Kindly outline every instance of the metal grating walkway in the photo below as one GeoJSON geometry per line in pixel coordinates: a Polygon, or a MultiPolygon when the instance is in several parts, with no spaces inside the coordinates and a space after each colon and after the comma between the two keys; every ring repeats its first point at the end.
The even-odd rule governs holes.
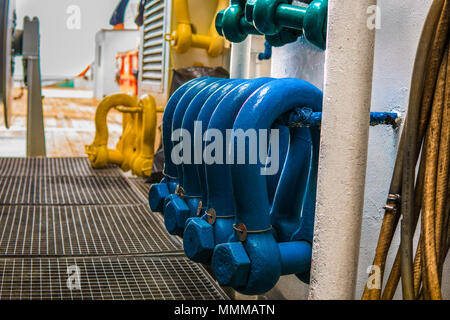
{"type": "Polygon", "coordinates": [[[148,198],[148,195],[151,184],[146,182],[146,179],[142,178],[129,178],[129,181],[143,194],[145,198],[148,198]]]}
{"type": "Polygon", "coordinates": [[[128,204],[146,203],[145,199],[139,194],[136,194],[136,191],[124,177],[83,177],[55,176],[39,177],[28,176],[24,177],[12,177],[0,178],[0,204],[5,205],[88,205],[128,204]]]}
{"type": "Polygon", "coordinates": [[[26,176],[41,177],[50,176],[48,177],[63,176],[75,177],[104,176],[122,176],[121,172],[115,166],[111,165],[102,169],[93,169],[90,164],[87,158],[40,158],[31,157],[27,158],[0,158],[0,177],[21,177],[26,176]]]}
{"type": "MultiPolygon", "coordinates": [[[[105,258],[60,258],[56,259],[46,258],[0,260],[0,299],[43,299],[47,300],[76,299],[105,299],[109,300],[116,299],[188,299],[192,300],[207,299],[224,299],[223,293],[198,265],[192,263],[184,257],[109,257],[105,258]],[[67,271],[70,266],[75,266],[79,269],[72,274],[79,275],[80,290],[70,290],[67,285],[68,278],[67,271]]],[[[78,282],[72,281],[70,282],[73,286],[78,282]]]]}
{"type": "Polygon", "coordinates": [[[227,299],[226,295],[208,274],[198,265],[185,258],[180,240],[166,233],[161,216],[150,211],[147,204],[147,192],[149,185],[142,179],[126,179],[117,168],[111,167],[101,170],[92,170],[86,158],[0,158],[0,299],[227,299]],[[70,289],[74,275],[78,275],[80,288],[70,289]]]}
{"type": "Polygon", "coordinates": [[[143,204],[139,206],[10,206],[0,206],[0,256],[22,256],[33,255],[58,256],[62,255],[67,256],[126,254],[138,254],[178,251],[182,249],[177,239],[167,234],[155,215],[150,212],[143,204]]]}

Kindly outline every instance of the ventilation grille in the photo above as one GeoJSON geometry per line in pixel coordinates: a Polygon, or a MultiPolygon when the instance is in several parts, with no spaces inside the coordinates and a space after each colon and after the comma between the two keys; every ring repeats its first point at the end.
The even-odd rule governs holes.
{"type": "Polygon", "coordinates": [[[105,258],[57,258],[11,259],[0,260],[0,299],[32,299],[49,300],[82,299],[91,300],[156,299],[179,300],[183,299],[196,300],[228,299],[225,295],[199,266],[190,262],[185,257],[109,257],[105,258]]]}
{"type": "Polygon", "coordinates": [[[181,244],[175,237],[169,235],[164,231],[159,215],[151,212],[146,205],[138,206],[56,206],[47,207],[39,206],[0,206],[0,256],[62,256],[101,255],[116,254],[114,255],[156,253],[182,251],[181,244]]]}
{"type": "Polygon", "coordinates": [[[170,27],[168,23],[166,23],[168,13],[169,1],[161,0],[154,0],[147,3],[145,7],[143,33],[143,43],[141,55],[141,64],[142,82],[143,84],[152,86],[152,88],[160,91],[164,89],[165,71],[166,67],[164,62],[167,61],[167,43],[164,39],[164,34],[170,32],[170,27]]]}

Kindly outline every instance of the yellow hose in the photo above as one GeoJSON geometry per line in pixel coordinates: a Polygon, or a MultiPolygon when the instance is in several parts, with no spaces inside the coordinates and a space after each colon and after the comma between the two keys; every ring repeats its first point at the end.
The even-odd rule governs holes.
{"type": "Polygon", "coordinates": [[[411,129],[402,131],[393,178],[389,194],[399,194],[402,199],[402,204],[389,202],[383,221],[373,264],[381,268],[381,284],[387,256],[401,214],[407,214],[402,210],[404,202],[408,203],[409,220],[408,224],[402,223],[402,239],[412,244],[412,239],[419,217],[421,221],[421,231],[418,248],[414,259],[412,259],[412,251],[403,251],[400,245],[383,294],[381,289],[372,289],[366,286],[362,299],[392,299],[397,288],[400,278],[402,278],[404,298],[427,299],[442,299],[440,288],[442,273],[442,267],[449,248],[449,160],[449,110],[450,106],[449,91],[450,76],[449,67],[449,38],[450,0],[434,0],[431,6],[422,33],[418,48],[411,85],[411,93],[405,127],[411,129]],[[417,178],[404,175],[411,173],[415,176],[415,167],[404,172],[405,160],[416,162],[423,143],[422,154],[417,178]],[[403,189],[399,182],[415,183],[415,191],[411,194],[410,190],[403,189]],[[405,158],[403,154],[413,142],[417,148],[405,158]],[[413,121],[418,121],[416,130],[413,121]],[[416,112],[417,116],[411,116],[416,112]],[[415,131],[416,137],[412,136],[415,131]]]}

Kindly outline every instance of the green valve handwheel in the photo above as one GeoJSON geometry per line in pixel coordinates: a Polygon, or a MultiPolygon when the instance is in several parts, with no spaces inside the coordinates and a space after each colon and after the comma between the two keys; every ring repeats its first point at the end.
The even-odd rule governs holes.
{"type": "Polygon", "coordinates": [[[316,46],[324,50],[326,46],[326,35],[328,0],[314,0],[308,7],[296,6],[292,5],[293,0],[231,0],[230,6],[225,10],[218,13],[216,19],[216,28],[219,33],[232,42],[242,42],[250,34],[261,34],[266,36],[266,40],[273,46],[279,46],[296,41],[297,38],[303,34],[307,40],[316,46]]]}
{"type": "Polygon", "coordinates": [[[285,28],[278,33],[274,35],[266,35],[265,38],[268,43],[274,47],[280,47],[290,43],[294,42],[302,35],[302,31],[297,30],[293,29],[285,28]]]}
{"type": "Polygon", "coordinates": [[[230,6],[226,9],[221,11],[216,15],[215,26],[218,33],[223,36],[228,40],[232,42],[237,43],[244,41],[249,34],[260,34],[251,24],[246,21],[244,17],[245,9],[245,0],[231,0],[230,6]]]}
{"type": "Polygon", "coordinates": [[[328,1],[326,0],[316,0],[308,6],[304,20],[303,30],[306,39],[313,44],[322,49],[325,50],[326,46],[327,19],[328,1]]]}
{"type": "Polygon", "coordinates": [[[266,35],[274,35],[278,33],[285,27],[277,22],[277,10],[280,4],[291,4],[293,0],[248,0],[245,9],[246,13],[246,18],[250,23],[249,18],[251,17],[253,24],[258,31],[266,35]]]}

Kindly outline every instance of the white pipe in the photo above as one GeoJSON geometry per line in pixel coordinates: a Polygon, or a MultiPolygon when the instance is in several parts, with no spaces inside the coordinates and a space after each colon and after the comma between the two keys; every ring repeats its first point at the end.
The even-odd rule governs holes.
{"type": "Polygon", "coordinates": [[[251,44],[251,36],[248,36],[243,42],[239,43],[232,43],[231,47],[230,70],[230,78],[248,79],[250,74],[250,66],[251,44]]]}
{"type": "Polygon", "coordinates": [[[328,0],[328,34],[325,67],[324,98],[319,167],[316,212],[309,299],[354,299],[360,243],[368,143],[374,49],[375,31],[369,29],[368,22],[372,21],[368,9],[376,4],[376,0],[328,0]]]}

